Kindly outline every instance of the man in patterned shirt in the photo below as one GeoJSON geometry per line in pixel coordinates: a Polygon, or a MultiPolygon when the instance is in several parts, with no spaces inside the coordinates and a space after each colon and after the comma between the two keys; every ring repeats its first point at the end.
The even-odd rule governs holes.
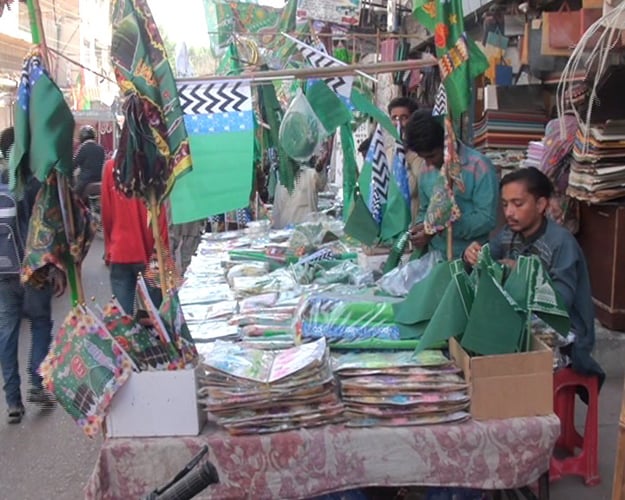
{"type": "MultiPolygon", "coordinates": [[[[464,189],[454,186],[455,199],[461,213],[460,219],[452,224],[453,258],[460,258],[468,245],[475,240],[482,243],[488,242],[489,234],[496,226],[499,198],[498,177],[495,168],[489,159],[477,151],[458,142],[458,154],[461,166],[461,173],[464,189]]],[[[437,119],[427,110],[419,110],[414,113],[407,122],[404,133],[404,140],[407,148],[415,153],[425,161],[426,166],[422,168],[419,180],[419,214],[417,220],[423,221],[431,199],[433,191],[439,180],[440,170],[444,162],[444,129],[437,119]]],[[[446,256],[446,230],[430,236],[425,233],[423,223],[418,223],[411,228],[411,242],[416,248],[437,250],[446,256]]]]}

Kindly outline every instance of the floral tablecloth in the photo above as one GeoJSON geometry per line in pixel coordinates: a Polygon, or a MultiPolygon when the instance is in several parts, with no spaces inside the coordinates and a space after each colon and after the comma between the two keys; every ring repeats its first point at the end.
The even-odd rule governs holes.
{"type": "Polygon", "coordinates": [[[199,498],[238,499],[285,499],[304,498],[330,492],[365,486],[445,485],[492,489],[514,488],[530,484],[546,471],[555,441],[559,433],[559,419],[555,415],[421,427],[397,427],[349,428],[338,425],[268,434],[232,437],[220,430],[208,429],[198,437],[132,438],[105,439],[93,473],[85,489],[86,499],[121,499],[138,498],[168,481],[207,443],[210,449],[208,457],[220,474],[220,484],[209,486],[199,498]]]}

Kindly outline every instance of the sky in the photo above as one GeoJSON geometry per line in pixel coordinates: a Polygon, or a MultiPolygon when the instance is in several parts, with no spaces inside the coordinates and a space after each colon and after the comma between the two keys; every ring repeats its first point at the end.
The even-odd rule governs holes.
{"type": "MultiPolygon", "coordinates": [[[[208,46],[208,38],[203,0],[177,0],[177,2],[172,2],[172,0],[148,0],[148,4],[159,29],[171,39],[174,43],[185,42],[189,47],[196,46],[208,46]],[[184,6],[184,8],[172,5],[172,3],[177,3],[184,6]]],[[[259,4],[278,6],[282,6],[285,0],[260,0],[259,4]]]]}

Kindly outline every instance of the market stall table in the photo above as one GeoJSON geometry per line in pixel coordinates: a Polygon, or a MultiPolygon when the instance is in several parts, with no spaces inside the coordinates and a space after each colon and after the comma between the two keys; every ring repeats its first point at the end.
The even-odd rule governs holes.
{"type": "Polygon", "coordinates": [[[259,435],[230,436],[225,431],[208,428],[198,437],[124,438],[106,439],[91,477],[85,489],[86,499],[114,499],[139,498],[171,479],[206,443],[210,449],[208,457],[220,474],[220,484],[210,486],[198,498],[240,499],[305,498],[330,492],[368,486],[406,486],[410,485],[455,486],[484,489],[505,489],[523,487],[536,481],[548,470],[549,460],[561,426],[556,415],[545,416],[430,426],[350,428],[336,425],[259,435]]]}

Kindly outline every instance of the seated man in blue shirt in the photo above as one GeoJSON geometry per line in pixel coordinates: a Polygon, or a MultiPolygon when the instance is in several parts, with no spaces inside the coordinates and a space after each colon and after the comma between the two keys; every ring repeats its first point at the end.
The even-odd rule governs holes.
{"type": "MultiPolygon", "coordinates": [[[[597,374],[602,382],[605,377],[603,370],[590,355],[595,343],[594,313],[589,276],[584,255],[575,238],[568,230],[545,216],[553,190],[553,186],[547,176],[538,169],[532,167],[520,169],[505,176],[500,183],[503,208],[506,221],[506,225],[490,242],[491,253],[493,258],[511,267],[515,267],[516,259],[522,255],[537,255],[551,278],[556,289],[562,298],[569,314],[574,341],[566,351],[570,351],[570,355],[573,369],[581,374],[597,374]]],[[[477,261],[481,246],[480,242],[473,242],[466,248],[463,258],[472,267],[477,261]]]]}
{"type": "MultiPolygon", "coordinates": [[[[497,172],[490,160],[479,152],[459,142],[458,152],[464,189],[454,186],[454,196],[461,213],[460,219],[452,224],[453,258],[460,258],[468,245],[475,240],[485,243],[496,224],[499,193],[497,172]]],[[[424,160],[426,164],[421,170],[419,181],[419,214],[417,220],[423,221],[434,189],[441,175],[440,170],[444,162],[444,130],[437,118],[432,116],[430,111],[418,110],[412,114],[404,130],[404,140],[406,147],[424,160]]],[[[440,251],[446,257],[446,230],[434,235],[425,235],[423,224],[417,224],[411,228],[411,241],[416,248],[429,248],[440,251]]]]}

